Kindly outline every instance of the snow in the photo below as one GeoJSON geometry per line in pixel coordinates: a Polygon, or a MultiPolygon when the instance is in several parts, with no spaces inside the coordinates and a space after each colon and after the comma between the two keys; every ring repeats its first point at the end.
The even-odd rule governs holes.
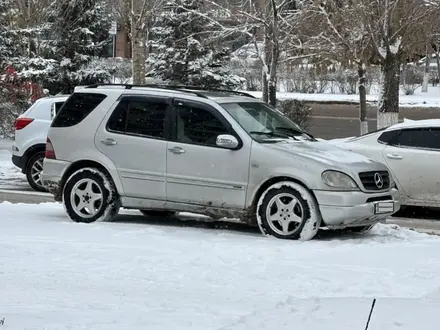
{"type": "MultiPolygon", "coordinates": [[[[440,107],[440,88],[437,86],[434,87],[430,85],[427,93],[421,93],[421,87],[417,88],[414,95],[405,95],[401,90],[399,98],[399,107],[419,107],[423,108],[434,107],[440,107]]],[[[355,94],[351,95],[345,94],[321,93],[315,93],[311,94],[307,93],[299,93],[277,92],[277,98],[281,100],[290,99],[295,99],[303,101],[316,102],[342,102],[359,103],[359,95],[355,94]]],[[[379,99],[379,94],[367,94],[367,102],[372,103],[377,103],[379,99]]],[[[253,92],[245,91],[255,97],[262,98],[262,92],[253,92]]]]}
{"type": "Polygon", "coordinates": [[[10,147],[12,145],[9,140],[4,140],[0,139],[0,185],[7,183],[9,184],[22,183],[25,181],[25,176],[18,167],[13,164],[11,159],[12,155],[10,147]]]}
{"type": "Polygon", "coordinates": [[[117,221],[109,223],[77,224],[68,220],[61,205],[53,203],[35,205],[1,203],[0,211],[0,320],[5,319],[1,330],[30,329],[46,330],[79,329],[147,329],[151,330],[176,329],[206,330],[227,329],[280,329],[341,330],[364,329],[373,296],[378,299],[368,330],[390,329],[411,330],[418,328],[426,330],[438,328],[438,308],[440,301],[438,278],[440,271],[440,238],[388,225],[376,225],[371,234],[338,236],[325,233],[311,241],[289,241],[266,238],[257,231],[205,229],[150,220],[136,215],[137,211],[126,211],[117,221]]]}

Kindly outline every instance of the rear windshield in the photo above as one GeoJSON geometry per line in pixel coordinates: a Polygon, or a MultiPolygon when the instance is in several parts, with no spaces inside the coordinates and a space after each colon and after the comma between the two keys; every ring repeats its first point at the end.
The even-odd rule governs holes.
{"type": "Polygon", "coordinates": [[[60,109],[53,122],[52,123],[52,127],[68,127],[73,126],[78,124],[88,116],[107,96],[103,94],[91,93],[75,93],[71,95],[60,109]]]}

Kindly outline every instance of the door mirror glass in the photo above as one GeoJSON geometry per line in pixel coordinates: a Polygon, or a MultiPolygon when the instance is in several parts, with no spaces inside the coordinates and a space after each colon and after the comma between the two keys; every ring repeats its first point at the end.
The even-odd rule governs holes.
{"type": "Polygon", "coordinates": [[[234,149],[238,147],[239,143],[236,137],[226,134],[221,134],[223,135],[218,135],[216,141],[216,145],[219,147],[229,149],[234,149]]]}

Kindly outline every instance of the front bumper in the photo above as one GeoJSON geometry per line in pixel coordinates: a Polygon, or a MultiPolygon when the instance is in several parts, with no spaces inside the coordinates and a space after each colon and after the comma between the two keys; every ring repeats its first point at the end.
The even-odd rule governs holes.
{"type": "Polygon", "coordinates": [[[359,191],[342,192],[334,191],[326,191],[316,190],[314,191],[319,207],[324,225],[332,229],[339,229],[349,227],[369,225],[383,221],[394,213],[400,209],[400,201],[397,199],[398,193],[397,189],[392,188],[390,191],[378,193],[366,193],[359,191]],[[392,210],[386,210],[380,213],[375,212],[376,204],[380,202],[385,202],[393,206],[392,210]]]}

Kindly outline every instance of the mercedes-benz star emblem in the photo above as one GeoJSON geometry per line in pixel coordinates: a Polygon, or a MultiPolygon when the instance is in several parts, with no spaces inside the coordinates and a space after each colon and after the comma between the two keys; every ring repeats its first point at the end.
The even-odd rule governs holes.
{"type": "Polygon", "coordinates": [[[375,173],[374,176],[374,180],[377,187],[377,188],[381,189],[382,188],[384,183],[383,180],[383,179],[380,173],[375,173]]]}

